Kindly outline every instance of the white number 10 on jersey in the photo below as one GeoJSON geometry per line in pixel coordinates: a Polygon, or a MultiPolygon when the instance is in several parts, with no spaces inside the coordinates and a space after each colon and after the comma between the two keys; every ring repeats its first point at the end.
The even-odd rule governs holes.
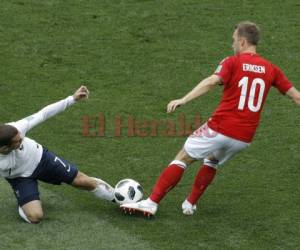
{"type": "MultiPolygon", "coordinates": [[[[262,104],[264,93],[265,87],[265,83],[263,79],[259,78],[255,78],[252,82],[248,101],[248,108],[253,112],[258,112],[260,109],[262,104]],[[256,105],[254,104],[256,89],[259,85],[259,89],[260,87],[258,99],[256,105]]],[[[238,86],[242,88],[241,91],[238,108],[239,110],[243,110],[244,109],[247,95],[248,86],[249,78],[247,77],[243,77],[239,82],[238,86]]]]}

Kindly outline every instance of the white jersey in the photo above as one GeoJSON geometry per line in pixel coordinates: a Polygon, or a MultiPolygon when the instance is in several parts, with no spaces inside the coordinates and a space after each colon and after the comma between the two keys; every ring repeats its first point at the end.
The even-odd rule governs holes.
{"type": "Polygon", "coordinates": [[[43,150],[42,146],[35,141],[25,136],[28,131],[32,128],[46,120],[51,117],[65,110],[69,106],[75,103],[73,96],[66,97],[67,98],[47,106],[38,112],[30,116],[16,122],[12,122],[7,124],[17,128],[21,135],[21,138],[23,138],[20,148],[13,151],[6,155],[0,153],[0,176],[3,177],[10,178],[8,179],[19,177],[29,177],[34,171],[38,165],[41,159],[43,150]]]}

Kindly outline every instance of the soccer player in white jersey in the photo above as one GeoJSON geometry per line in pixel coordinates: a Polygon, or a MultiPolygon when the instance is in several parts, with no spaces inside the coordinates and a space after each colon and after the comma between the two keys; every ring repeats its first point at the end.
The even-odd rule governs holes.
{"type": "Polygon", "coordinates": [[[64,159],[51,152],[45,147],[30,138],[26,137],[26,133],[32,128],[59,113],[63,111],[68,107],[81,100],[88,98],[89,92],[86,86],[81,86],[73,95],[55,103],[47,106],[38,112],[21,120],[5,124],[0,126],[0,176],[5,178],[10,184],[14,191],[18,204],[19,215],[28,223],[39,223],[43,217],[43,211],[39,196],[38,185],[38,180],[57,185],[63,183],[67,183],[74,187],[90,191],[99,198],[110,201],[114,201],[113,188],[107,183],[99,178],[90,177],[83,173],[77,170],[76,166],[64,159]]]}
{"type": "Polygon", "coordinates": [[[218,85],[223,86],[223,95],[220,103],[210,119],[201,127],[194,132],[187,140],[184,146],[167,168],[164,169],[153,188],[152,192],[148,199],[137,203],[125,204],[121,206],[127,212],[134,213],[135,211],[142,212],[146,215],[153,215],[157,212],[158,205],[164,197],[180,180],[186,168],[195,161],[205,159],[196,177],[191,191],[182,204],[182,210],[184,214],[191,215],[196,211],[196,203],[214,178],[219,165],[223,164],[239,152],[248,147],[252,140],[259,123],[261,112],[270,88],[274,87],[291,98],[296,104],[300,105],[300,94],[279,68],[257,54],[256,49],[260,35],[259,29],[256,24],[249,22],[241,22],[235,28],[233,35],[233,42],[232,46],[235,54],[222,60],[217,69],[213,74],[202,81],[192,90],[180,99],[174,100],[169,103],[167,107],[167,112],[173,112],[180,106],[185,104],[194,99],[203,95],[218,85]]]}

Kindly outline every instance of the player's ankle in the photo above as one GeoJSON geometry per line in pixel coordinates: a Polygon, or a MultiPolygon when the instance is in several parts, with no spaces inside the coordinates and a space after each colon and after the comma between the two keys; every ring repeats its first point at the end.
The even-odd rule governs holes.
{"type": "Polygon", "coordinates": [[[154,201],[149,197],[145,200],[151,205],[154,206],[158,206],[158,203],[154,201]]]}
{"type": "Polygon", "coordinates": [[[101,184],[102,183],[98,184],[96,188],[95,189],[90,191],[92,193],[98,198],[109,201],[113,201],[114,200],[114,196],[113,187],[112,189],[109,185],[101,184]]]}
{"type": "Polygon", "coordinates": [[[157,193],[153,193],[148,197],[147,201],[151,202],[149,203],[155,203],[153,204],[159,205],[159,204],[161,200],[160,196],[158,195],[155,194],[157,193]]]}
{"type": "Polygon", "coordinates": [[[191,200],[189,196],[187,199],[186,197],[186,201],[193,206],[194,204],[195,206],[197,202],[191,200]]]}

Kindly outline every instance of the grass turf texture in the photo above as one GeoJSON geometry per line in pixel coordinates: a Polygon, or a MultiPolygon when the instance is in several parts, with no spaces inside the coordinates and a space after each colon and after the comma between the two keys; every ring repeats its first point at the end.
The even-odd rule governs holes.
{"type": "MultiPolygon", "coordinates": [[[[125,137],[86,138],[81,136],[81,116],[103,112],[110,121],[116,115],[127,116],[132,115],[139,119],[175,120],[178,114],[166,115],[165,107],[169,100],[182,96],[204,77],[211,74],[220,60],[231,53],[231,42],[232,28],[238,21],[250,19],[261,25],[264,35],[258,52],[280,66],[298,87],[299,71],[300,6],[298,1],[208,1],[184,0],[150,1],[132,0],[124,1],[68,0],[28,1],[2,0],[0,20],[0,105],[0,122],[13,121],[32,113],[45,105],[68,95],[82,82],[86,82],[92,94],[88,102],[82,103],[31,131],[28,135],[65,158],[77,163],[80,169],[88,174],[102,178],[113,184],[121,179],[129,177],[137,180],[143,185],[147,196],[161,169],[169,163],[186,139],[182,137],[131,138],[125,137]]],[[[45,220],[38,226],[27,225],[18,218],[14,198],[9,186],[4,180],[0,180],[0,207],[1,249],[212,249],[294,249],[299,247],[299,145],[299,108],[273,90],[267,101],[261,124],[253,145],[246,151],[239,155],[218,172],[217,178],[199,203],[197,214],[191,217],[182,216],[180,206],[190,188],[199,165],[194,164],[186,173],[180,184],[167,197],[162,203],[155,219],[150,221],[122,215],[116,206],[98,200],[89,194],[64,186],[39,185],[45,213],[45,220]]],[[[190,120],[197,111],[205,120],[216,106],[220,97],[221,88],[180,109],[190,120]]]]}

